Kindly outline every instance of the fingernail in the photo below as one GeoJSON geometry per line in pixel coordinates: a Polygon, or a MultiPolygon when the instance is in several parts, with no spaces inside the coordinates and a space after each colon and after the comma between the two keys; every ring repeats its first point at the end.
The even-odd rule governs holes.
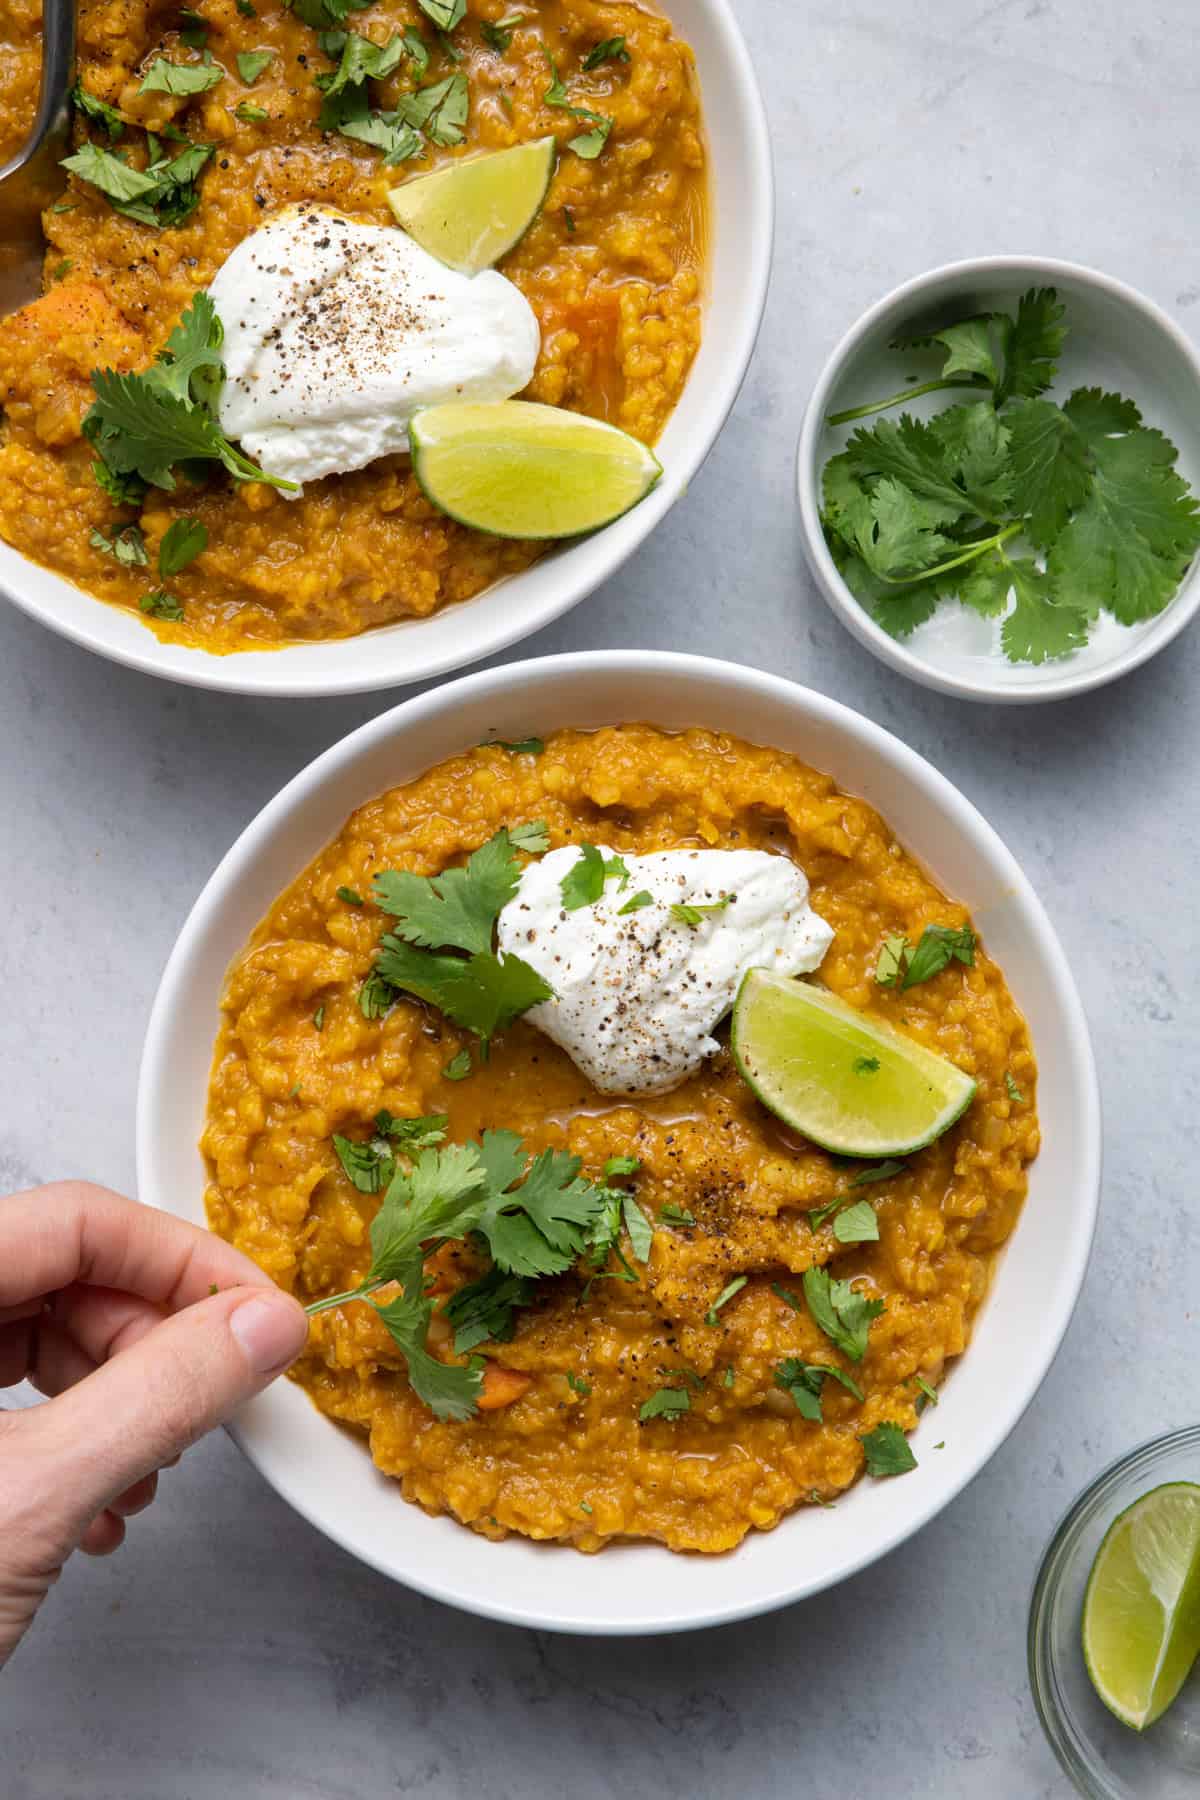
{"type": "Polygon", "coordinates": [[[307,1334],[307,1318],[297,1304],[280,1293],[260,1295],[248,1300],[235,1310],[229,1320],[230,1328],[241,1348],[251,1369],[258,1374],[280,1372],[295,1359],[304,1344],[307,1334]]]}

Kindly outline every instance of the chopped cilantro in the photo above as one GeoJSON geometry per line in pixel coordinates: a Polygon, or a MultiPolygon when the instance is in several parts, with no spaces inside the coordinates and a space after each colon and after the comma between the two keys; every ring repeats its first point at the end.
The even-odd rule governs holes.
{"type": "Polygon", "coordinates": [[[131,524],[118,528],[114,527],[110,536],[95,528],[89,534],[89,544],[102,554],[112,557],[123,567],[147,567],[149,559],[143,534],[139,525],[131,524]]]}
{"type": "Polygon", "coordinates": [[[1010,1100],[1017,1104],[1023,1103],[1023,1094],[1010,1070],[1006,1071],[1004,1079],[1007,1092],[1010,1100]]]}
{"type": "Polygon", "coordinates": [[[528,1277],[506,1273],[493,1266],[482,1278],[459,1289],[445,1304],[444,1314],[454,1329],[454,1352],[459,1355],[467,1354],[485,1342],[501,1343],[510,1341],[515,1331],[515,1314],[518,1309],[528,1306],[533,1298],[534,1284],[528,1277]]]}
{"type": "Polygon", "coordinates": [[[711,1327],[716,1327],[719,1322],[718,1314],[747,1284],[748,1278],[745,1274],[732,1279],[722,1290],[705,1315],[705,1323],[711,1327]]]}
{"type": "Polygon", "coordinates": [[[618,909],[618,917],[631,914],[653,904],[653,896],[648,890],[639,890],[618,909]]]}
{"type": "Polygon", "coordinates": [[[876,1057],[864,1057],[860,1056],[853,1062],[853,1071],[861,1076],[878,1072],[880,1066],[880,1060],[876,1057]]]}
{"type": "Polygon", "coordinates": [[[888,1159],[880,1163],[862,1168],[852,1177],[850,1185],[854,1188],[887,1180],[905,1171],[906,1165],[904,1161],[896,1159],[888,1159]]]}
{"type": "Polygon", "coordinates": [[[732,1364],[726,1368],[723,1380],[723,1386],[727,1389],[733,1387],[735,1380],[735,1370],[732,1364]]]}
{"type": "Polygon", "coordinates": [[[181,621],[185,617],[183,607],[179,600],[162,587],[146,592],[139,602],[139,608],[144,614],[173,622],[181,621]]]}
{"type": "Polygon", "coordinates": [[[792,1292],[779,1284],[772,1283],[772,1292],[793,1310],[799,1313],[804,1310],[803,1302],[792,1292]]]}
{"type": "MultiPolygon", "coordinates": [[[[118,141],[123,133],[126,123],[119,112],[108,103],[89,93],[83,86],[81,82],[77,82],[71,93],[72,104],[90,121],[103,126],[111,143],[118,141]]],[[[53,210],[57,211],[61,208],[57,206],[53,210]]]]}
{"type": "Polygon", "coordinates": [[[588,1501],[580,1501],[580,1510],[590,1517],[593,1513],[593,1507],[588,1501]]]}
{"type": "Polygon", "coordinates": [[[396,989],[373,970],[367,977],[359,991],[358,1002],[361,1013],[369,1020],[376,1020],[384,1016],[395,1003],[398,996],[396,989]]]}
{"type": "Polygon", "coordinates": [[[731,897],[725,897],[711,904],[677,903],[670,905],[669,911],[672,919],[693,929],[697,929],[705,917],[716,915],[726,910],[731,903],[731,897]]]}
{"type": "Polygon", "coordinates": [[[225,72],[219,65],[211,62],[176,64],[161,56],[155,59],[143,77],[138,92],[143,93],[158,91],[177,96],[195,95],[210,90],[223,80],[225,72]]]}
{"type": "Polygon", "coordinates": [[[878,957],[875,978],[879,985],[887,987],[895,986],[902,975],[906,966],[909,946],[906,938],[902,935],[890,935],[885,940],[878,957]]]}
{"type": "Polygon", "coordinates": [[[861,1362],[866,1353],[870,1323],[885,1310],[883,1301],[869,1298],[855,1289],[850,1281],[832,1279],[824,1268],[813,1266],[804,1272],[802,1283],[808,1309],[815,1323],[834,1344],[854,1362],[861,1362]]]}
{"type": "Polygon", "coordinates": [[[494,739],[486,739],[482,741],[482,747],[497,747],[505,750],[514,755],[528,754],[538,756],[544,753],[546,743],[540,738],[535,736],[517,741],[494,739]]]}
{"type": "MultiPolygon", "coordinates": [[[[120,156],[100,149],[93,143],[84,143],[76,153],[62,160],[61,166],[98,189],[107,198],[116,212],[157,229],[181,224],[199,205],[197,178],[213,152],[213,145],[190,144],[176,156],[156,155],[143,172],[133,168],[120,156]]],[[[199,444],[188,453],[197,458],[215,455],[214,451],[199,444]]],[[[144,378],[135,376],[118,377],[107,371],[109,379],[134,384],[144,378]]],[[[248,459],[242,459],[247,470],[255,467],[248,459]]],[[[99,378],[93,374],[93,386],[99,378]]]]}
{"type": "Polygon", "coordinates": [[[241,122],[250,123],[257,123],[267,120],[270,116],[269,112],[263,107],[247,102],[240,102],[232,109],[234,114],[241,122]]]}
{"type": "Polygon", "coordinates": [[[625,1192],[622,1201],[622,1214],[635,1259],[644,1264],[649,1260],[653,1236],[653,1228],[644,1213],[631,1194],[625,1192]]]}
{"type": "Polygon", "coordinates": [[[185,6],[180,9],[181,28],[179,33],[181,42],[190,48],[203,49],[207,43],[208,23],[203,14],[194,8],[185,6]]]}
{"type": "Polygon", "coordinates": [[[572,116],[591,125],[593,129],[569,139],[567,147],[586,160],[594,160],[603,149],[613,128],[614,119],[572,103],[549,50],[542,48],[551,76],[551,81],[543,96],[546,105],[569,112],[572,116]]]}
{"type": "Polygon", "coordinates": [[[466,0],[418,0],[421,9],[441,31],[449,32],[455,29],[465,16],[466,8],[466,0]]]}
{"type": "Polygon", "coordinates": [[[638,1158],[630,1156],[609,1157],[604,1166],[604,1173],[606,1180],[631,1176],[637,1173],[641,1165],[638,1158]]]}
{"type": "Polygon", "coordinates": [[[659,1388],[640,1407],[638,1417],[642,1423],[658,1418],[673,1420],[690,1411],[690,1399],[687,1389],[659,1388]]]}
{"type": "Polygon", "coordinates": [[[861,1200],[835,1215],[833,1226],[834,1235],[838,1242],[848,1245],[857,1243],[879,1241],[878,1220],[874,1208],[868,1200],[861,1200]]]}
{"type": "Polygon", "coordinates": [[[579,846],[580,858],[559,882],[562,904],[565,910],[578,910],[599,900],[609,879],[617,879],[622,889],[629,883],[629,872],[623,858],[616,854],[606,859],[594,845],[582,841],[579,846]]]}
{"type": "Polygon", "coordinates": [[[568,1371],[566,1378],[570,1389],[582,1397],[590,1396],[592,1392],[592,1387],[590,1383],[578,1376],[572,1371],[568,1371]]]}
{"type": "Polygon", "coordinates": [[[313,1016],[313,1025],[315,1030],[319,1032],[323,1030],[325,1018],[325,1005],[321,1004],[316,1010],[313,1016]]]}
{"type": "Polygon", "coordinates": [[[240,78],[246,86],[253,85],[269,66],[274,59],[274,52],[270,50],[237,52],[236,62],[240,78]]]}
{"type": "Polygon", "coordinates": [[[955,928],[936,925],[927,925],[910,959],[900,986],[906,989],[932,978],[955,960],[966,966],[973,966],[977,939],[969,926],[955,928]]]}
{"type": "Polygon", "coordinates": [[[469,1076],[472,1071],[472,1058],[469,1048],[463,1047],[443,1068],[441,1072],[444,1079],[453,1082],[461,1081],[469,1076]]]}
{"type": "Polygon", "coordinates": [[[164,534],[158,549],[158,567],[160,576],[169,579],[183,570],[203,552],[208,542],[207,529],[201,521],[192,516],[174,520],[164,534]]]}
{"type": "Polygon", "coordinates": [[[598,43],[584,58],[582,66],[585,71],[591,71],[607,61],[617,61],[628,62],[630,59],[624,36],[615,36],[598,43]]]}
{"type": "Polygon", "coordinates": [[[903,1430],[899,1424],[886,1420],[863,1436],[861,1441],[866,1457],[867,1474],[879,1478],[896,1476],[917,1468],[917,1462],[903,1430]]]}
{"type": "Polygon", "coordinates": [[[525,15],[519,12],[507,14],[498,21],[482,21],[480,28],[483,39],[489,46],[500,54],[505,54],[510,47],[514,30],[524,22],[525,15]]]}
{"type": "Polygon", "coordinates": [[[363,898],[356,890],[347,886],[339,886],[336,891],[336,897],[348,905],[360,909],[364,904],[363,898]]]}
{"type": "Polygon", "coordinates": [[[776,1365],[772,1373],[775,1386],[790,1395],[802,1416],[811,1422],[823,1423],[821,1391],[826,1378],[832,1378],[839,1382],[861,1403],[865,1395],[850,1375],[834,1365],[822,1364],[809,1364],[798,1358],[788,1358],[776,1365]]]}
{"type": "Polygon", "coordinates": [[[670,1224],[686,1227],[695,1227],[696,1219],[689,1209],[681,1208],[671,1201],[661,1207],[658,1214],[660,1221],[670,1224]]]}
{"type": "Polygon", "coordinates": [[[922,1402],[936,1406],[940,1403],[937,1391],[919,1374],[915,1374],[912,1378],[920,1393],[922,1400],[918,1402],[918,1410],[922,1410],[922,1402]]]}
{"type": "Polygon", "coordinates": [[[530,854],[541,854],[549,849],[549,831],[544,821],[534,821],[509,828],[509,840],[514,848],[530,854]]]}

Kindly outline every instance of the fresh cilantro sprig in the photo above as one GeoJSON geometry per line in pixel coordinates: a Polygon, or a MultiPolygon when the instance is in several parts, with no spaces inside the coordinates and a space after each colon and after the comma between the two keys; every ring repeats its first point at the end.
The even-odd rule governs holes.
{"type": "Polygon", "coordinates": [[[96,478],[111,493],[110,481],[116,484],[126,499],[136,499],[150,485],[173,491],[176,485],[174,470],[182,466],[192,474],[198,466],[216,462],[240,480],[261,482],[291,490],[296,484],[270,476],[244,455],[222,434],[215,413],[224,372],[219,353],[224,333],[208,293],[198,291],[154,363],[142,373],[119,373],[111,368],[92,372],[95,401],[82,422],[82,431],[101,459],[96,478]]]}
{"type": "Polygon", "coordinates": [[[915,1469],[918,1465],[901,1425],[891,1421],[884,1421],[862,1437],[861,1442],[865,1453],[867,1473],[872,1477],[881,1478],[897,1476],[915,1469]]]}
{"type": "Polygon", "coordinates": [[[1000,618],[1002,649],[1010,661],[1042,664],[1081,649],[1102,610],[1128,626],[1153,617],[1169,604],[1200,545],[1200,506],[1176,468],[1176,447],[1145,424],[1132,401],[1096,388],[1078,388],[1060,406],[1045,396],[1055,378],[1066,334],[1063,308],[1052,288],[1024,293],[1014,315],[977,315],[903,344],[906,354],[936,347],[944,354],[940,376],[873,403],[831,415],[830,425],[849,424],[944,388],[973,388],[977,396],[923,422],[906,413],[857,431],[823,471],[823,528],[834,560],[851,591],[876,621],[896,637],[907,637],[952,598],[986,618],[1000,618]]]}
{"type": "Polygon", "coordinates": [[[593,904],[602,897],[607,880],[618,880],[619,892],[628,885],[630,874],[623,858],[618,853],[606,858],[596,846],[583,841],[579,844],[580,858],[567,872],[559,884],[563,910],[572,911],[593,904]]]}
{"type": "Polygon", "coordinates": [[[825,1381],[831,1378],[837,1381],[861,1403],[865,1397],[858,1385],[847,1372],[832,1364],[809,1364],[798,1358],[788,1358],[776,1365],[772,1372],[775,1386],[790,1395],[802,1417],[814,1423],[823,1423],[821,1392],[825,1381]]]}
{"type": "MultiPolygon", "coordinates": [[[[426,1342],[434,1304],[425,1293],[424,1260],[441,1243],[477,1235],[492,1257],[493,1271],[456,1295],[447,1307],[459,1352],[510,1330],[514,1308],[528,1303],[532,1279],[564,1273],[586,1250],[592,1228],[605,1210],[608,1191],[580,1177],[580,1159],[560,1150],[546,1150],[531,1158],[518,1136],[508,1131],[485,1132],[479,1143],[435,1146],[444,1129],[439,1119],[395,1120],[388,1117],[387,1137],[403,1146],[404,1162],[393,1166],[380,1207],[370,1227],[371,1264],[358,1286],[308,1305],[310,1316],[359,1300],[372,1303],[404,1356],[414,1392],[441,1418],[464,1419],[473,1413],[482,1378],[479,1368],[443,1364],[428,1352],[426,1342]],[[390,1283],[399,1283],[401,1295],[378,1306],[371,1296],[390,1283]]],[[[390,1152],[373,1141],[367,1146],[352,1146],[345,1139],[334,1141],[343,1168],[361,1190],[370,1192],[390,1152]]]]}
{"type": "Polygon", "coordinates": [[[493,928],[502,908],[514,896],[521,876],[518,849],[545,850],[548,841],[544,825],[502,828],[470,857],[465,867],[446,870],[434,877],[420,877],[406,871],[383,871],[374,880],[374,899],[395,922],[381,941],[374,968],[360,997],[360,1007],[367,1017],[380,1017],[399,992],[406,992],[438,1008],[448,1019],[478,1035],[485,1055],[491,1038],[532,1006],[553,997],[553,990],[540,974],[516,954],[500,955],[492,949],[493,928]]]}
{"type": "Polygon", "coordinates": [[[876,981],[879,986],[907,989],[931,979],[955,961],[967,967],[973,966],[977,941],[970,926],[955,927],[927,925],[915,948],[903,935],[887,937],[879,953],[876,968],[876,981]]]}
{"type": "MultiPolygon", "coordinates": [[[[854,1288],[850,1281],[833,1279],[824,1268],[814,1265],[804,1272],[802,1286],[809,1312],[820,1330],[853,1362],[861,1362],[866,1353],[870,1325],[885,1309],[883,1300],[871,1299],[854,1288]]],[[[795,1304],[791,1296],[787,1296],[790,1304],[795,1304]]]]}

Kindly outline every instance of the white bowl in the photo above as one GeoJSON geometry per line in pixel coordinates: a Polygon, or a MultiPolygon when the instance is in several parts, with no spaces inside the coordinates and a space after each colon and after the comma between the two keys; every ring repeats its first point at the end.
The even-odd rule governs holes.
{"type": "Polygon", "coordinates": [[[900,838],[971,911],[1027,1019],[1040,1065],[1039,1104],[1046,1137],[1020,1224],[1002,1260],[970,1348],[915,1437],[920,1468],[902,1481],[861,1483],[833,1510],[805,1509],[723,1557],[682,1556],[650,1545],[613,1546],[595,1558],[514,1538],[494,1545],[446,1517],[428,1518],[374,1469],[364,1444],[334,1427],[293,1383],[279,1382],[238,1417],[233,1435],[276,1490],[323,1532],[386,1575],[463,1609],[528,1626],[585,1633],[645,1633],[687,1629],[752,1615],[827,1588],[898,1545],[945,1506],[1003,1442],[1043,1379],[1069,1321],[1084,1275],[1097,1208],[1100,1156],[1099,1099],[1086,1022],[1062,950],[1031,886],[991,828],[942,775],[898,740],[833,700],[748,668],[684,655],[623,651],[544,658],[470,676],[408,701],[355,732],[298,775],[245,831],[204,889],[169,960],[153,1009],[141,1070],[136,1131],[141,1199],[202,1224],[204,1171],[197,1147],[225,969],[277,895],[333,837],[356,806],[485,737],[644,719],[671,728],[702,725],[795,753],[878,807],[900,838]]]}
{"type": "MultiPolygon", "coordinates": [[[[871,308],[844,337],[827,361],[808,404],[799,444],[797,475],[805,551],[822,592],[841,621],[878,658],[924,685],[963,698],[1013,703],[1059,699],[1104,685],[1144,663],[1178,636],[1200,607],[1200,558],[1193,564],[1173,601],[1157,618],[1126,628],[1105,613],[1093,629],[1088,645],[1068,658],[1039,666],[1010,664],[999,650],[999,624],[945,601],[931,619],[902,643],[887,633],[855,598],[838,572],[821,530],[821,472],[828,458],[844,447],[855,426],[829,427],[826,417],[900,390],[910,369],[889,345],[897,336],[910,337],[953,318],[994,309],[1013,311],[1020,294],[1032,286],[1054,286],[1066,307],[1067,341],[1051,396],[1058,399],[1080,385],[1122,392],[1140,407],[1146,424],[1164,432],[1179,449],[1179,470],[1200,491],[1200,359],[1190,341],[1157,305],[1125,284],[1080,265],[1043,258],[1008,256],[965,261],[938,268],[901,285],[871,308]]],[[[926,396],[905,409],[924,419],[970,392],[953,390],[926,396]]]]}
{"type": "Polygon", "coordinates": [[[666,11],[696,56],[711,172],[708,279],[702,342],[682,396],[656,448],[665,474],[645,501],[601,532],[556,549],[533,566],[469,601],[445,608],[427,619],[406,621],[341,640],[223,656],[160,642],[134,615],[94,598],[0,543],[0,594],[75,643],[131,667],[191,686],[266,696],[324,696],[396,687],[424,680],[491,655],[545,626],[587,596],[618,570],[683,494],[704,462],[732,408],[749,364],[765,305],[773,245],[774,187],[769,135],[761,94],[729,0],[665,0],[666,11]]]}

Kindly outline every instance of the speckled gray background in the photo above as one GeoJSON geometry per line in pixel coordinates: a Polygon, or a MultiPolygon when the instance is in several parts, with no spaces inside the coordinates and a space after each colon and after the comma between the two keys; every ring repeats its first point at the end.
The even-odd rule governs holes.
{"type": "MultiPolygon", "coordinates": [[[[0,1687],[0,1793],[4,1800],[468,1800],[858,1797],[1031,1800],[1068,1791],[1041,1739],[1024,1676],[1024,1617],[1037,1556],[1067,1500],[1105,1460],[1139,1438],[1195,1417],[1183,1370],[1195,1348],[1197,1104],[1196,961],[1200,635],[1194,629],[1153,666],[1094,697],[1047,708],[992,711],[931,696],[882,669],[835,624],[802,568],[791,495],[792,450],[806,391],[831,343],[864,307],[901,278],[964,254],[1034,251],[1084,260],[1143,287],[1185,325],[1200,330],[1200,254],[1195,231],[1198,36],[1194,0],[739,0],[772,111],[781,201],[776,273],[763,340],[741,402],[706,470],[654,539],[610,586],[513,655],[642,643],[757,661],[856,705],[939,764],[1003,833],[1033,877],[1067,946],[1091,1016],[1107,1104],[1105,1208],[1089,1283],[1061,1356],[1027,1417],[984,1474],[919,1539],[832,1594],[754,1623],[672,1640],[574,1642],[477,1622],[384,1584],[319,1538],[264,1487],[222,1436],[191,1453],[114,1561],[73,1564],[0,1687]]],[[[5,608],[0,615],[2,1088],[0,1179],[7,1187],[72,1172],[130,1186],[135,1067],[158,972],[193,896],[237,831],[302,763],[386,702],[256,703],[190,693],[101,664],[5,608]]]]}

